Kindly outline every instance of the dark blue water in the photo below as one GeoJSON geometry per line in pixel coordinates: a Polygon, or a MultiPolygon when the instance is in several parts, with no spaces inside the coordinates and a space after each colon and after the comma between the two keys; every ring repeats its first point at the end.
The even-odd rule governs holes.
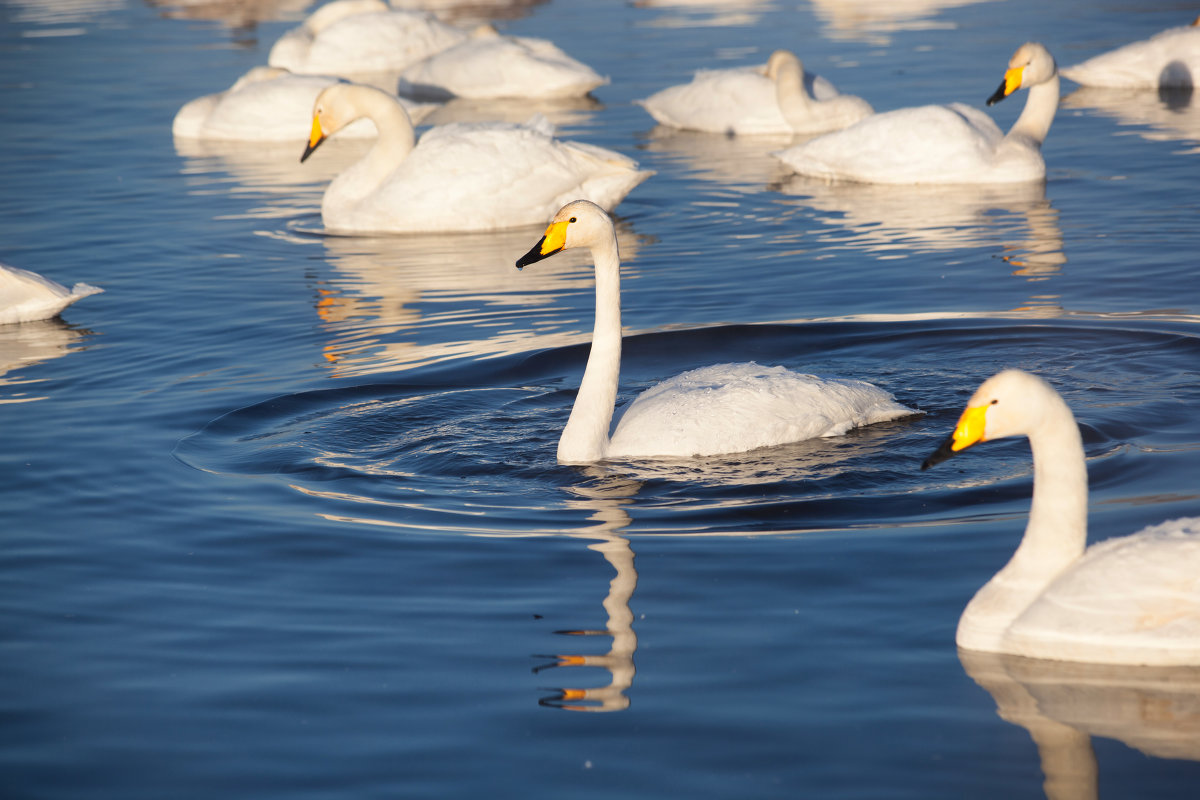
{"type": "MultiPolygon", "coordinates": [[[[0,786],[9,798],[344,797],[1042,797],[1044,774],[1062,777],[1074,797],[1190,798],[1200,782],[1198,675],[959,659],[953,633],[962,606],[1015,548],[1028,506],[1032,466],[1023,441],[993,443],[925,474],[918,470],[980,380],[1006,365],[1040,372],[1063,393],[1081,421],[1091,477],[1090,538],[1099,540],[1200,510],[1200,306],[1196,104],[1178,96],[1067,93],[1044,149],[1050,175],[1044,187],[975,191],[833,186],[788,178],[770,155],[781,143],[659,131],[631,101],[688,78],[697,67],[761,62],[778,46],[880,110],[929,102],[984,101],[1022,40],[1039,38],[1066,64],[1195,17],[1185,3],[987,2],[877,13],[879,4],[750,2],[709,9],[577,0],[530,5],[502,28],[552,40],[613,79],[590,103],[549,110],[564,135],[620,150],[658,172],[616,209],[624,264],[622,400],[684,368],[745,359],[871,380],[925,414],[828,439],[719,458],[565,468],[553,456],[585,359],[594,299],[587,256],[561,255],[517,273],[512,264],[541,230],[438,237],[327,237],[319,231],[322,186],[362,148],[333,140],[302,167],[298,149],[205,148],[171,140],[170,121],[183,102],[230,86],[304,13],[304,3],[281,3],[264,19],[165,2],[0,3],[0,96],[4,100],[0,261],[106,289],[47,322],[0,326],[0,786]]],[[[441,121],[526,110],[461,107],[436,112],[441,121]]],[[[1002,128],[1018,116],[1020,96],[992,109],[1002,128]]]]}

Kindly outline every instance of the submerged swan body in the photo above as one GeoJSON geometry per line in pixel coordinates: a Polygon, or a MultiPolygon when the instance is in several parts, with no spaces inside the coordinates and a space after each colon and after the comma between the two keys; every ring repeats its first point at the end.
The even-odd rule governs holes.
{"type": "Polygon", "coordinates": [[[368,116],[379,131],[377,142],[364,158],[337,176],[326,190],[322,204],[323,222],[331,230],[350,232],[421,232],[495,230],[542,222],[568,199],[581,196],[609,209],[618,204],[632,188],[654,173],[638,170],[636,162],[614,151],[581,143],[556,140],[551,125],[542,118],[520,126],[500,123],[457,123],[431,128],[417,143],[411,122],[397,98],[374,88],[353,84],[339,84],[322,91],[314,105],[311,137],[302,161],[327,137],[357,119],[368,116]]]}
{"type": "Polygon", "coordinates": [[[491,26],[484,25],[475,30],[467,40],[437,53],[401,72],[400,93],[440,99],[455,97],[478,99],[520,98],[535,99],[559,99],[582,96],[609,81],[589,67],[569,56],[547,39],[502,36],[491,26]]]}
{"type": "Polygon", "coordinates": [[[566,249],[585,246],[592,252],[596,276],[596,314],[591,350],[576,401],[558,444],[557,456],[559,463],[587,463],[609,458],[684,457],[738,452],[816,437],[838,435],[851,428],[910,415],[915,411],[897,403],[889,393],[866,382],[799,374],[780,367],[765,367],[753,363],[716,365],[686,372],[646,390],[625,408],[609,438],[618,386],[622,338],[620,314],[619,255],[613,222],[603,209],[587,201],[574,201],[560,210],[540,241],[516,264],[520,268],[566,249]]]}
{"type": "Polygon", "coordinates": [[[832,180],[904,184],[929,183],[1014,183],[1045,179],[1045,164],[1040,149],[1053,120],[1059,97],[1059,80],[1053,56],[1040,44],[1029,42],[1021,46],[1013,56],[1001,87],[987,100],[990,106],[1023,87],[1029,90],[1025,108],[1008,133],[1004,135],[987,114],[962,104],[920,106],[877,114],[838,132],[826,134],[776,154],[783,162],[797,173],[832,180]]]}
{"type": "MultiPolygon", "coordinates": [[[[285,69],[273,67],[255,67],[240,78],[228,90],[194,99],[183,106],[174,118],[173,133],[176,137],[214,141],[242,141],[273,142],[302,140],[316,98],[323,89],[343,81],[337,77],[313,75],[296,75],[285,69]]],[[[370,137],[376,134],[374,126],[364,119],[347,126],[340,134],[344,137],[370,137]]],[[[411,119],[418,122],[436,106],[421,104],[400,99],[411,119]]]]}
{"type": "Polygon", "coordinates": [[[851,95],[841,95],[826,79],[806,72],[794,54],[781,50],[773,53],[766,66],[698,71],[690,83],[669,87],[637,102],[660,124],[678,128],[715,133],[743,135],[787,135],[823,132],[843,128],[870,115],[873,109],[866,101],[851,95]]]}
{"type": "Polygon", "coordinates": [[[33,272],[0,263],[0,324],[15,323],[46,319],[57,316],[64,308],[82,298],[102,292],[101,288],[84,283],[76,283],[71,289],[33,272]]]}
{"type": "Polygon", "coordinates": [[[381,0],[338,0],[319,8],[300,26],[285,33],[272,47],[268,56],[269,66],[286,68],[297,73],[317,73],[351,77],[365,73],[398,71],[466,39],[466,32],[442,22],[428,13],[392,10],[381,0]]]}
{"type": "Polygon", "coordinates": [[[1061,70],[1063,76],[1084,86],[1123,88],[1185,88],[1200,85],[1200,16],[1191,25],[1172,28],[1159,33],[1149,39],[1128,44],[1061,70]]]}
{"type": "Polygon", "coordinates": [[[1085,550],[1087,518],[1087,472],[1079,429],[1067,404],[1045,381],[1027,373],[1009,369],[984,382],[969,401],[951,437],[921,467],[927,468],[981,441],[1021,434],[1029,438],[1034,460],[1034,487],[1032,505],[1025,534],[1012,560],[976,594],[960,617],[956,643],[965,649],[1058,660],[1122,664],[1163,665],[1200,664],[1200,518],[1185,518],[1152,526],[1130,536],[1106,540],[1085,550]]]}

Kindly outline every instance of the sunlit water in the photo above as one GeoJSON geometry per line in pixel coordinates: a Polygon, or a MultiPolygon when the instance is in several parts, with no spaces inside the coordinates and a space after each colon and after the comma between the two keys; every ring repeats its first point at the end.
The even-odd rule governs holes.
{"type": "MultiPolygon", "coordinates": [[[[621,400],[684,368],[740,359],[871,380],[923,414],[839,436],[727,457],[562,467],[553,454],[587,355],[593,300],[588,258],[566,253],[518,272],[512,265],[541,229],[457,236],[333,237],[321,232],[322,186],[363,149],[335,139],[300,166],[302,146],[252,149],[172,141],[170,119],[185,101],[229,86],[305,13],[305,3],[9,2],[0,6],[0,94],[4,101],[2,260],[69,283],[82,279],[106,288],[53,321],[0,327],[1,519],[0,777],[6,798],[315,797],[1191,797],[1200,782],[1200,679],[1195,670],[1143,671],[977,658],[955,652],[953,633],[962,605],[1015,548],[1029,503],[1031,467],[1024,442],[992,443],[924,474],[918,470],[980,380],[1008,365],[1044,374],[1077,411],[1089,461],[1093,541],[1200,510],[1200,231],[1196,185],[1200,116],[1190,95],[1066,90],[1048,142],[1046,186],[932,190],[830,185],[788,177],[770,154],[788,143],[657,130],[634,101],[706,67],[761,62],[780,45],[878,109],[988,97],[1017,44],[1037,37],[1065,64],[1195,17],[1183,4],[844,2],[639,3],[563,0],[494,12],[507,32],[547,37],[613,80],[590,101],[540,108],[569,136],[626,152],[658,172],[618,207],[626,335],[621,400]]],[[[454,105],[431,119],[526,118],[532,107],[454,105]]],[[[1021,95],[992,109],[1002,128],[1020,113],[1021,95]]]]}

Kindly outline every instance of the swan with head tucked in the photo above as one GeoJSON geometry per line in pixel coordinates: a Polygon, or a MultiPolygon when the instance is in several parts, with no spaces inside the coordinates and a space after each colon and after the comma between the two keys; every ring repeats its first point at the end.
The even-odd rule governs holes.
{"type": "Polygon", "coordinates": [[[1060,82],[1053,57],[1041,44],[1030,42],[1021,46],[1011,59],[1000,88],[986,102],[991,106],[1023,87],[1029,90],[1026,106],[1008,133],[1003,135],[992,119],[981,111],[959,103],[913,107],[877,114],[838,132],[826,134],[776,154],[796,173],[832,180],[903,184],[932,183],[1005,183],[1044,180],[1046,167],[1040,149],[1050,128],[1058,103],[1060,82]]]}
{"type": "Polygon", "coordinates": [[[582,143],[557,140],[549,123],[540,117],[522,126],[500,123],[456,123],[431,128],[417,142],[411,122],[397,98],[373,87],[340,83],[323,90],[314,105],[310,140],[300,161],[304,161],[328,137],[363,116],[373,120],[379,137],[367,155],[337,176],[326,190],[322,203],[322,217],[327,229],[348,232],[422,232],[495,230],[542,222],[569,198],[581,196],[610,209],[653,172],[638,170],[636,162],[614,151],[582,143]]]}
{"type": "Polygon", "coordinates": [[[57,316],[64,308],[82,298],[102,292],[101,288],[84,283],[76,283],[71,289],[37,273],[0,263],[0,324],[14,323],[48,319],[57,316]]]}
{"type": "Polygon", "coordinates": [[[466,32],[443,22],[424,12],[391,10],[382,0],[336,0],[315,10],[302,25],[283,34],[274,44],[268,54],[268,65],[286,68],[296,73],[314,73],[353,77],[363,74],[401,70],[431,55],[466,39],[466,32]]]}
{"type": "Polygon", "coordinates": [[[458,97],[474,99],[518,98],[551,100],[582,96],[609,81],[586,65],[569,56],[549,40],[535,38],[502,36],[491,25],[480,25],[465,41],[437,53],[409,67],[400,74],[400,93],[439,99],[458,97]]]}
{"type": "Polygon", "coordinates": [[[980,442],[1008,436],[1028,436],[1034,461],[1033,499],[1026,531],[1011,561],[975,594],[960,618],[956,639],[964,649],[1057,660],[1122,664],[1163,665],[1200,664],[1200,518],[1184,518],[1149,527],[1135,534],[1102,542],[1086,549],[1087,505],[1087,472],[1080,434],[1074,417],[1062,397],[1042,379],[1021,371],[1008,369],[985,381],[969,400],[952,435],[922,464],[922,470],[980,442]]]}
{"type": "MultiPolygon", "coordinates": [[[[278,142],[303,140],[316,97],[324,88],[344,81],[334,76],[296,75],[283,68],[259,66],[251,69],[225,91],[200,97],[186,103],[177,113],[173,122],[173,134],[179,138],[213,141],[237,141],[278,142]]],[[[341,133],[342,137],[373,137],[376,133],[374,126],[364,119],[347,126],[341,133]]],[[[411,119],[418,122],[436,107],[432,104],[418,103],[399,98],[411,119]]]]}
{"type": "Polygon", "coordinates": [[[589,248],[595,265],[596,309],[591,349],[576,400],[558,445],[557,458],[560,463],[587,463],[609,458],[687,457],[739,452],[817,437],[838,435],[856,427],[918,413],[897,403],[889,393],[864,381],[821,377],[750,363],[716,365],[688,371],[648,389],[625,407],[610,437],[619,377],[622,342],[618,243],[612,220],[604,210],[589,201],[570,202],[555,215],[544,236],[516,264],[519,269],[569,248],[589,248]]]}
{"type": "Polygon", "coordinates": [[[1167,29],[1146,40],[1131,43],[1096,56],[1078,64],[1061,69],[1061,74],[1068,79],[1085,86],[1121,88],[1185,88],[1200,85],[1200,16],[1189,25],[1167,29]]]}
{"type": "Polygon", "coordinates": [[[678,128],[715,133],[745,135],[785,135],[814,133],[841,129],[872,114],[871,105],[856,96],[839,94],[829,81],[805,71],[799,59],[790,51],[778,50],[772,54],[766,66],[698,71],[690,83],[669,87],[637,102],[660,124],[678,128]]]}

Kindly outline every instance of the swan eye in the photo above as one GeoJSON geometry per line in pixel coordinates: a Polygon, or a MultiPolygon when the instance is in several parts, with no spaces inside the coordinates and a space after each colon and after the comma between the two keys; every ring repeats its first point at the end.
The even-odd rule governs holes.
{"type": "Polygon", "coordinates": [[[570,223],[574,223],[577,221],[576,217],[572,217],[567,221],[570,223]]]}
{"type": "Polygon", "coordinates": [[[990,403],[990,405],[997,405],[999,401],[997,400],[999,399],[993,399],[990,403]]]}

